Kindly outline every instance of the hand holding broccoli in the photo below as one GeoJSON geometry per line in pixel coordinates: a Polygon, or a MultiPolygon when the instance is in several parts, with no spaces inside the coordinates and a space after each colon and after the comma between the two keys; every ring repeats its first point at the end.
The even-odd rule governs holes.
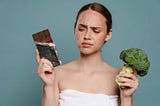
{"type": "MultiPolygon", "coordinates": [[[[143,50],[136,48],[129,48],[131,49],[123,50],[120,54],[120,60],[121,58],[124,62],[125,63],[122,68],[121,73],[132,73],[134,72],[133,68],[136,70],[138,75],[142,77],[146,75],[148,72],[148,70],[150,66],[150,61],[149,61],[147,56],[145,52],[143,50]]],[[[116,81],[119,86],[118,80],[118,76],[117,75],[116,81]]]]}

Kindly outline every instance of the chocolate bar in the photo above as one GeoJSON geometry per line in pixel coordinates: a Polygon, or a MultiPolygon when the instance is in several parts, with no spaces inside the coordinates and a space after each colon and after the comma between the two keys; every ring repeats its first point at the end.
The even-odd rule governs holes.
{"type": "Polygon", "coordinates": [[[54,43],[52,38],[48,29],[47,29],[45,30],[44,30],[34,34],[32,34],[33,39],[38,50],[40,55],[40,58],[45,58],[49,60],[53,65],[55,67],[59,65],[61,65],[62,62],[61,61],[58,54],[55,43],[54,43]]]}

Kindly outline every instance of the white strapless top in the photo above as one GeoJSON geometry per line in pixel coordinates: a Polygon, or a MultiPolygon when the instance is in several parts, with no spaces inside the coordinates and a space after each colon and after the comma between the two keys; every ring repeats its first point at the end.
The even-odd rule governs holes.
{"type": "Polygon", "coordinates": [[[118,95],[109,96],[109,95],[98,93],[87,93],[71,89],[67,89],[62,91],[61,90],[59,102],[60,103],[59,106],[118,106],[118,95]]]}

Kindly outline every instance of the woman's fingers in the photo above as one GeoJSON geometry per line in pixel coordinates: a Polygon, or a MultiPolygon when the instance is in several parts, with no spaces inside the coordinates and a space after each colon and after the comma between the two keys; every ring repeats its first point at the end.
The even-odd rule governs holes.
{"type": "Polygon", "coordinates": [[[130,74],[126,73],[128,74],[123,73],[121,74],[119,74],[118,83],[121,85],[119,86],[126,87],[132,87],[130,88],[134,87],[137,87],[139,82],[137,76],[134,74],[130,74]]]}
{"type": "Polygon", "coordinates": [[[120,73],[118,76],[121,78],[128,78],[129,79],[136,80],[137,78],[136,74],[124,73],[120,73]]]}
{"type": "Polygon", "coordinates": [[[44,58],[43,58],[39,60],[39,64],[37,72],[40,76],[44,76],[46,74],[51,74],[53,71],[53,66],[50,61],[44,58]]]}
{"type": "Polygon", "coordinates": [[[51,66],[49,67],[53,67],[52,63],[47,59],[43,58],[41,58],[40,61],[41,64],[51,66]]]}
{"type": "Polygon", "coordinates": [[[41,66],[43,67],[39,70],[38,69],[38,74],[42,75],[40,74],[44,75],[47,74],[51,74],[53,72],[52,68],[48,67],[44,65],[45,66],[41,66]]]}

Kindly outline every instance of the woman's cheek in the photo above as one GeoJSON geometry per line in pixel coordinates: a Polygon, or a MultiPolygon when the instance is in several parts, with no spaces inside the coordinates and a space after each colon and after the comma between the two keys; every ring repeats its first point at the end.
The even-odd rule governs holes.
{"type": "Polygon", "coordinates": [[[76,33],[75,36],[78,47],[80,44],[80,39],[79,34],[76,33]]]}
{"type": "Polygon", "coordinates": [[[80,39],[80,33],[77,32],[75,36],[77,41],[77,43],[80,39]]]}

